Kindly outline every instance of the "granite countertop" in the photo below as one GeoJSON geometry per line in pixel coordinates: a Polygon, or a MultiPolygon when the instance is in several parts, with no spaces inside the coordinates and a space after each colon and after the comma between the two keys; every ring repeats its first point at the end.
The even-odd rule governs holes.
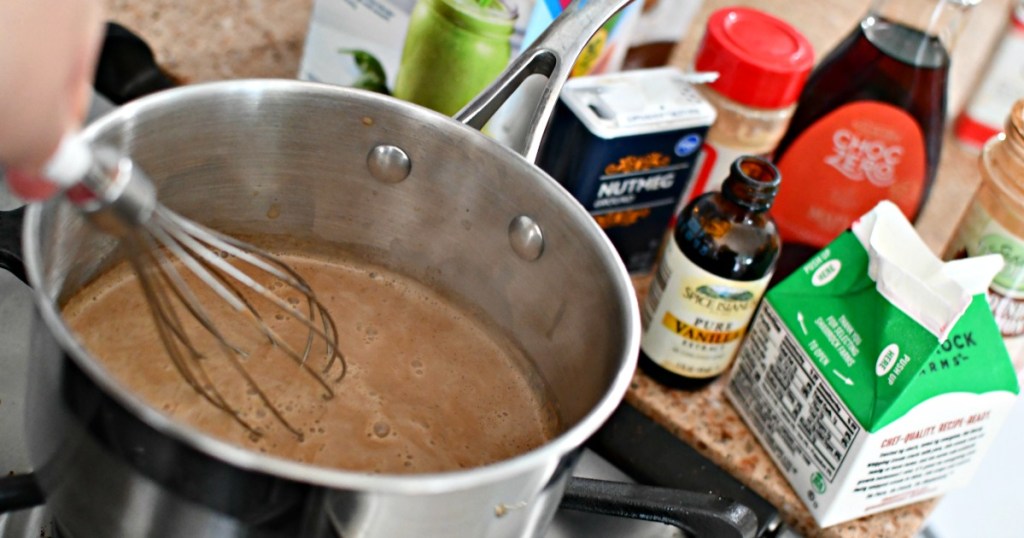
{"type": "MultiPolygon", "coordinates": [[[[255,77],[295,77],[314,0],[106,0],[110,18],[139,33],[153,48],[160,65],[185,82],[255,77]]],[[[790,524],[807,536],[846,537],[883,536],[889,537],[914,536],[936,502],[927,501],[824,529],[818,528],[791,488],[724,397],[722,379],[697,393],[669,390],[637,372],[626,399],[775,504],[790,524]]],[[[867,10],[869,0],[820,0],[816,2],[794,2],[787,0],[706,0],[673,54],[672,64],[687,66],[711,11],[727,5],[750,5],[779,16],[806,33],[819,58],[840,40],[867,10]]],[[[938,253],[950,237],[979,180],[975,156],[947,137],[938,176],[930,199],[916,225],[928,245],[938,253]]],[[[949,100],[951,113],[960,110],[993,46],[998,40],[1010,0],[988,0],[976,8],[953,53],[949,100]]],[[[645,295],[649,278],[634,278],[639,297],[645,295]]]]}

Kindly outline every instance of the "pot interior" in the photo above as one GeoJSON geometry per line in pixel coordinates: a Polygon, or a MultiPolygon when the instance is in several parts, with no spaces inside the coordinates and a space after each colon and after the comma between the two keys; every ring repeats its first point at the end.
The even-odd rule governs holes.
{"type": "MultiPolygon", "coordinates": [[[[295,240],[331,251],[341,251],[425,283],[505,333],[528,356],[549,392],[565,427],[577,431],[575,444],[598,427],[621,398],[636,358],[638,335],[636,305],[629,279],[610,244],[586,212],[561,187],[531,164],[475,131],[430,111],[364,92],[291,81],[248,81],[199,85],[158,94],[129,105],[93,125],[87,133],[96,143],[118,146],[155,180],[161,203],[186,217],[229,234],[295,240]],[[540,225],[544,241],[542,254],[535,261],[522,258],[510,245],[510,223],[524,214],[540,225]],[[412,162],[406,179],[371,173],[367,155],[382,143],[402,148],[412,162]]],[[[88,224],[66,201],[45,204],[25,246],[38,289],[58,304],[116,261],[114,241],[88,224]]],[[[106,375],[84,353],[72,353],[93,375],[106,375]]]]}

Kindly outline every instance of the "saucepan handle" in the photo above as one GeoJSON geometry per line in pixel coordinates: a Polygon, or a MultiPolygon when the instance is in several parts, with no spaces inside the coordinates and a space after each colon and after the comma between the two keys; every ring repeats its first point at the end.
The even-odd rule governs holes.
{"type": "Polygon", "coordinates": [[[632,0],[576,0],[563,11],[529,48],[516,57],[500,77],[455,115],[455,119],[480,130],[525,80],[532,75],[546,76],[547,80],[532,116],[522,147],[513,147],[530,162],[535,162],[540,147],[542,134],[550,120],[563,85],[569,77],[574,63],[592,36],[617,12],[632,0]]]}
{"type": "MultiPolygon", "coordinates": [[[[0,271],[8,271],[22,281],[26,281],[24,268],[20,256],[20,233],[23,208],[7,211],[0,211],[0,271]]],[[[23,474],[10,476],[0,476],[0,514],[38,505],[44,502],[43,494],[32,474],[23,474]]]]}
{"type": "Polygon", "coordinates": [[[32,473],[0,477],[0,514],[41,505],[45,500],[44,495],[32,473]]]}
{"type": "Polygon", "coordinates": [[[25,270],[22,262],[20,245],[21,231],[21,224],[24,212],[24,207],[6,211],[0,210],[0,270],[5,270],[13,274],[22,282],[26,282],[25,270]]]}
{"type": "Polygon", "coordinates": [[[674,526],[693,536],[711,536],[723,538],[753,538],[757,532],[757,518],[751,509],[744,505],[720,496],[660,487],[618,482],[571,477],[559,508],[648,521],[655,521],[674,526]]]}

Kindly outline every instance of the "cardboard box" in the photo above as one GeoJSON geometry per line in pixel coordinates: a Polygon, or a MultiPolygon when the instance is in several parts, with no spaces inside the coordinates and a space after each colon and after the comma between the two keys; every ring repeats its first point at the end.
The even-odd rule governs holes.
{"type": "MultiPolygon", "coordinates": [[[[448,24],[433,19],[444,18],[441,14],[467,13],[474,2],[465,0],[315,0],[298,76],[302,79],[386,93],[452,115],[495,78],[508,62],[533,42],[568,5],[569,1],[503,0],[514,20],[507,45],[507,57],[499,61],[497,37],[484,37],[463,28],[466,23],[448,24]],[[404,84],[397,83],[404,70],[406,80],[404,84]],[[410,33],[416,36],[413,43],[407,42],[410,33]],[[408,32],[413,25],[421,31],[408,32]]],[[[643,2],[633,2],[608,20],[591,40],[574,65],[573,76],[618,72],[626,55],[630,38],[643,6],[643,2]]],[[[493,116],[484,132],[502,144],[520,151],[535,106],[539,100],[546,78],[532,77],[526,81],[493,116]]]]}
{"type": "MultiPolygon", "coordinates": [[[[383,92],[392,92],[400,68],[407,34],[418,0],[315,0],[298,76],[302,79],[383,92]]],[[[620,70],[627,48],[627,41],[640,15],[643,2],[634,2],[611,19],[599,32],[576,65],[574,75],[600,74],[620,70]]],[[[539,36],[562,11],[568,2],[538,2],[534,0],[503,0],[514,14],[512,32],[509,38],[509,60],[515,57],[539,36]]],[[[458,0],[445,0],[452,9],[469,2],[458,0]]]]}
{"type": "Polygon", "coordinates": [[[822,527],[937,496],[968,481],[1020,392],[1015,373],[985,299],[984,290],[1003,262],[997,255],[945,263],[934,257],[896,207],[884,202],[768,293],[750,327],[731,374],[726,394],[822,527]]]}

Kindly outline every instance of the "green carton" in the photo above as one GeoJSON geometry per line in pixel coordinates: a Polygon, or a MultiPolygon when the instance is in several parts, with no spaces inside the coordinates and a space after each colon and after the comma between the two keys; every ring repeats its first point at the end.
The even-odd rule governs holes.
{"type": "Polygon", "coordinates": [[[727,395],[822,527],[936,496],[967,481],[1019,393],[1016,376],[983,293],[1003,262],[997,255],[943,263],[929,251],[900,212],[885,201],[768,293],[749,329],[730,378],[727,395]]]}

